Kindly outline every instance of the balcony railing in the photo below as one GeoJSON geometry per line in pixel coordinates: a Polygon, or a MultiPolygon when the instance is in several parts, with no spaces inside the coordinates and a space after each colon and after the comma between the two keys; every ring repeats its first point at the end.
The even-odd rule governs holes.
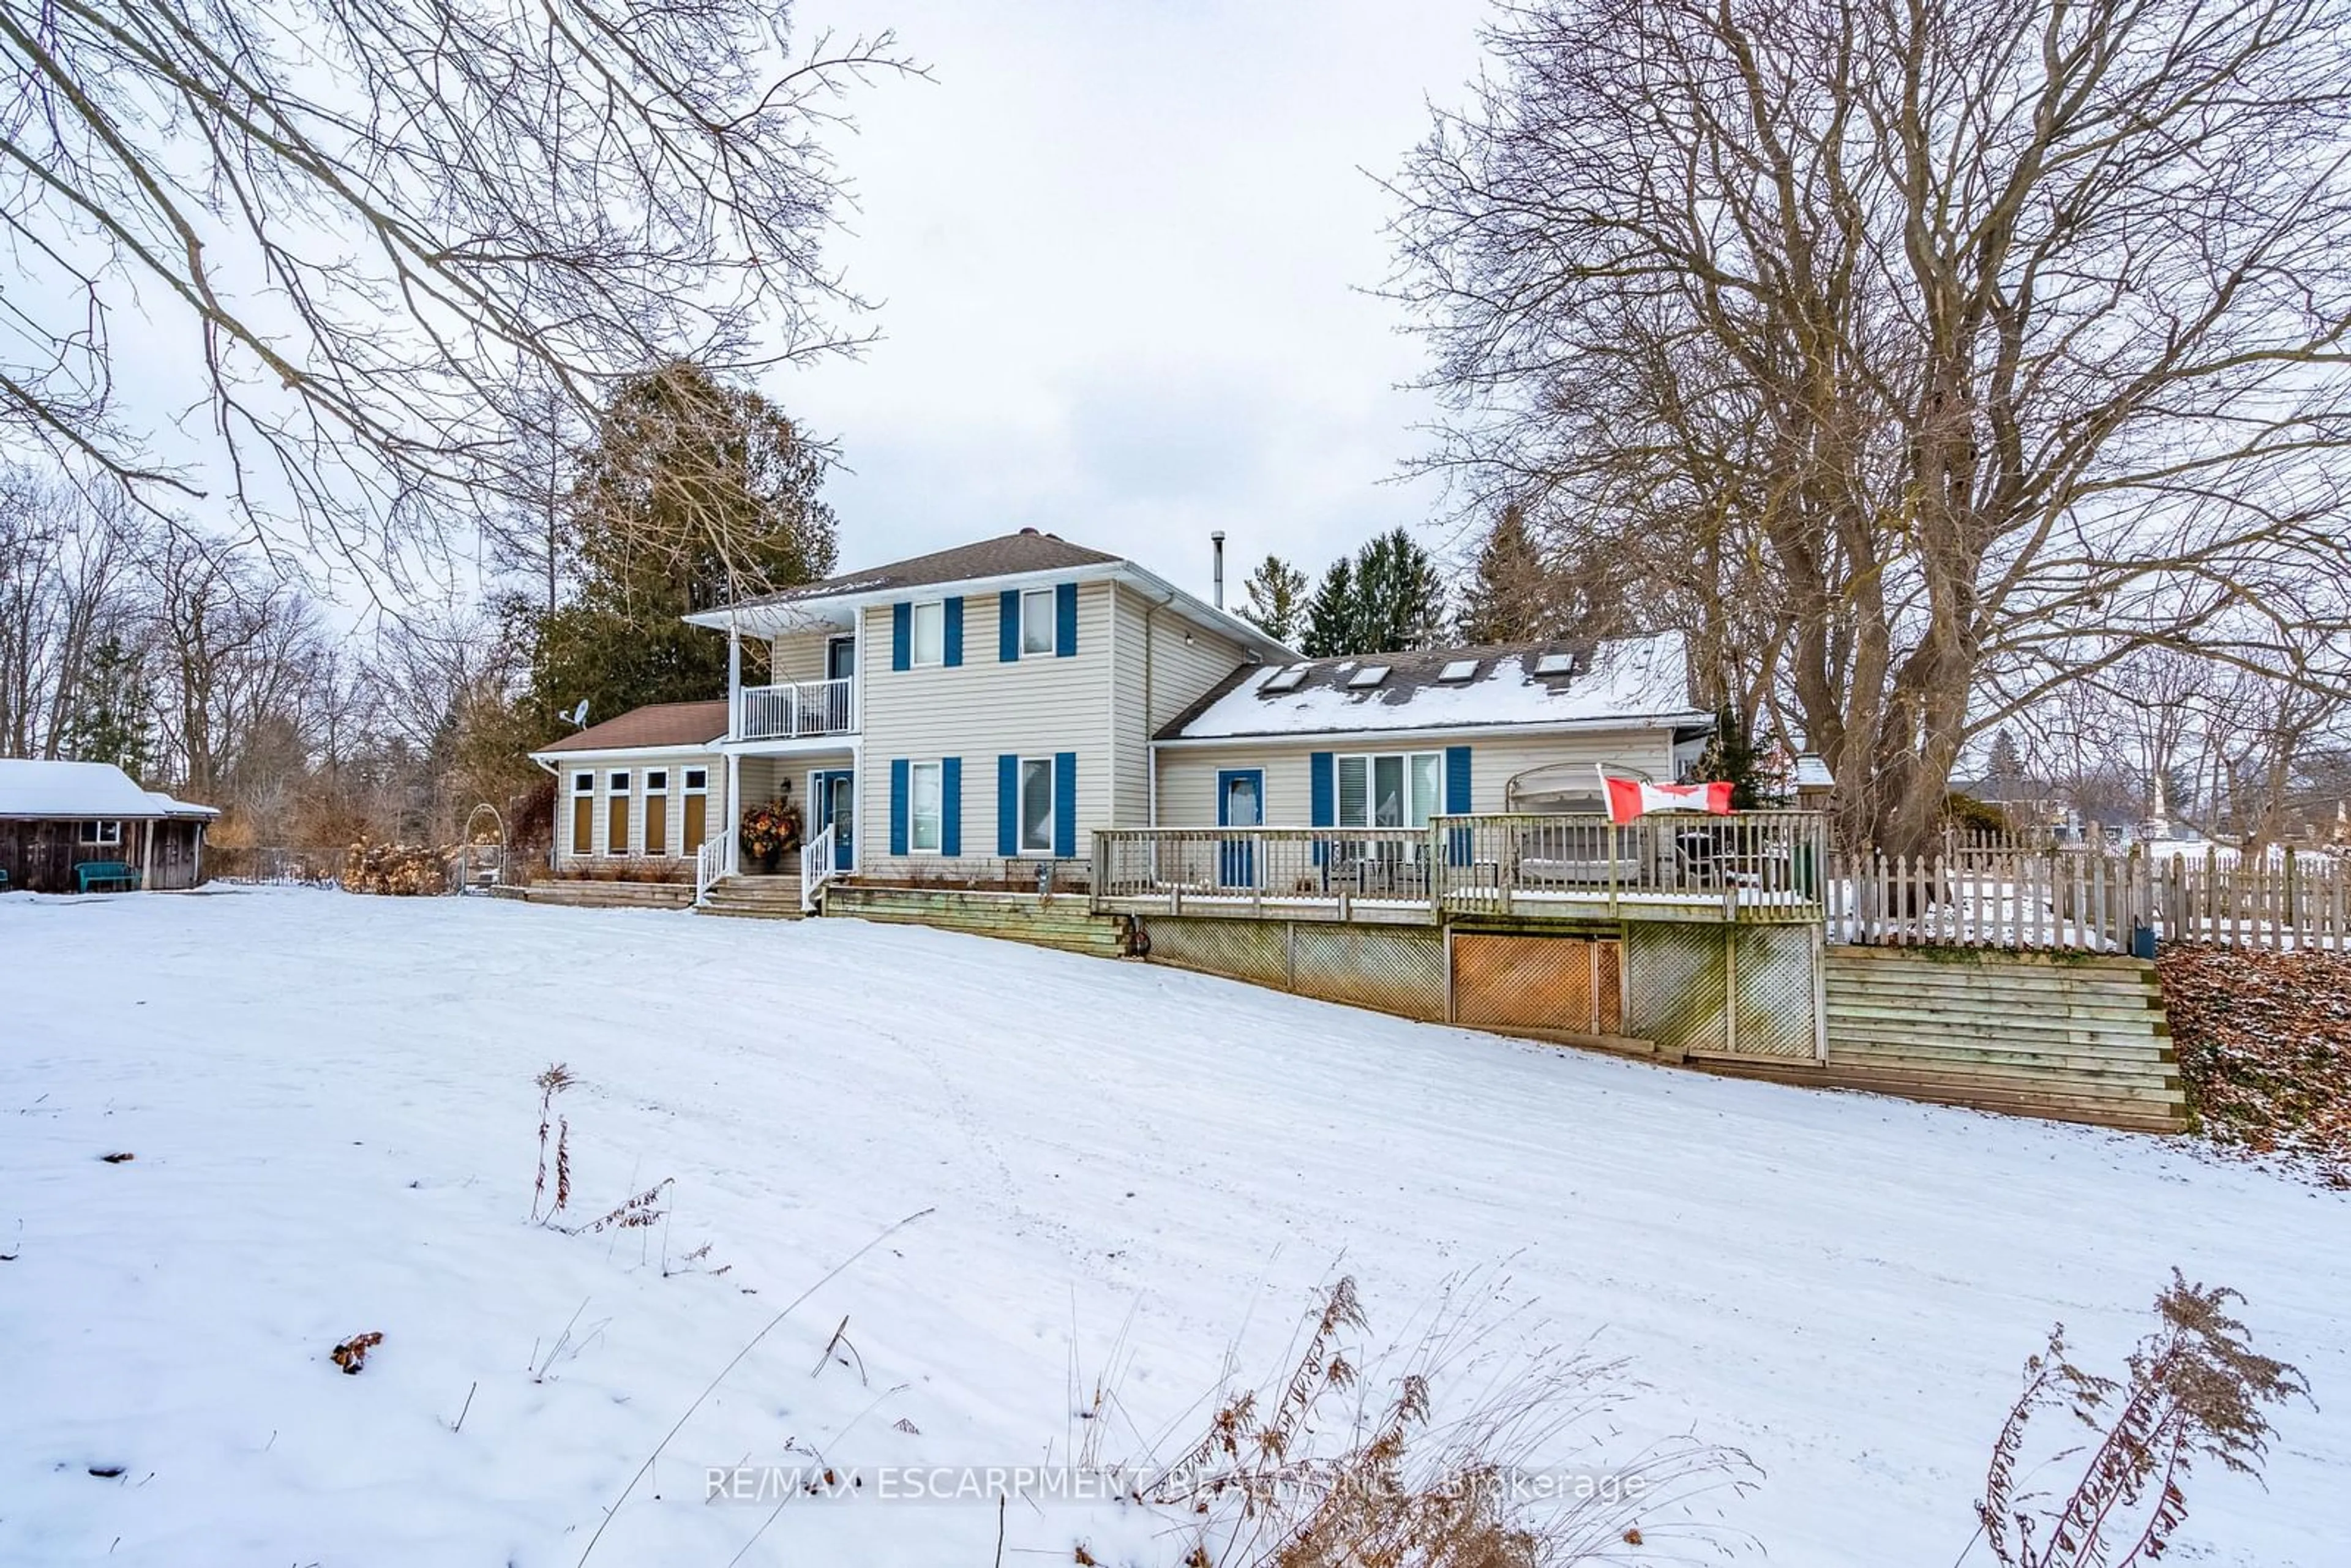
{"type": "Polygon", "coordinates": [[[1581,918],[1636,915],[1646,908],[1660,918],[1818,919],[1822,912],[1825,832],[1818,813],[1743,812],[1732,816],[1659,815],[1620,825],[1596,815],[1529,814],[1437,816],[1426,830],[1310,828],[1106,830],[1096,832],[1094,896],[1098,906],[1125,910],[1430,922],[1441,913],[1581,918]]]}
{"type": "Polygon", "coordinates": [[[778,739],[846,734],[857,727],[852,679],[844,678],[739,688],[736,739],[778,739]]]}

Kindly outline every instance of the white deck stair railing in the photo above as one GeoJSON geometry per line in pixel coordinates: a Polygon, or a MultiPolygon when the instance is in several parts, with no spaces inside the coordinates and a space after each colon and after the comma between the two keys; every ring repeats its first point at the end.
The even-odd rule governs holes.
{"type": "Polygon", "coordinates": [[[815,838],[805,842],[800,849],[800,897],[803,913],[811,913],[816,909],[819,894],[834,874],[835,847],[835,827],[829,824],[815,838]]]}
{"type": "Polygon", "coordinates": [[[705,901],[708,892],[725,875],[726,844],[724,838],[713,838],[705,841],[696,851],[695,906],[698,907],[705,901]]]}

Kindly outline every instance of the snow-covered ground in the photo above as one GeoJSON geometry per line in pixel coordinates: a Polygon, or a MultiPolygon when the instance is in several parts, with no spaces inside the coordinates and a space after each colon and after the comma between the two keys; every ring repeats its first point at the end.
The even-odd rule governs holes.
{"type": "MultiPolygon", "coordinates": [[[[894,1219],[932,1208],[811,1297],[735,1368],[613,1518],[591,1563],[754,1563],[996,1562],[993,1506],[901,1501],[705,1502],[704,1467],[820,1453],[836,1467],[1036,1463],[1073,1447],[1071,1380],[1113,1370],[1125,1417],[1098,1445],[1114,1458],[1191,1418],[1236,1339],[1251,1371],[1270,1371],[1310,1291],[1339,1267],[1356,1275],[1374,1326],[1403,1327],[1452,1272],[1499,1264],[1553,1340],[1592,1333],[1641,1378],[1620,1443],[1681,1429],[1747,1450],[1764,1479],[1724,1511],[1779,1563],[1822,1568],[1951,1563],[1969,1537],[1987,1447],[2049,1322],[2062,1317],[2091,1365],[2116,1363],[2172,1266],[2242,1289],[2260,1346],[2302,1364],[2324,1408],[2283,1411],[2267,1490],[2215,1470],[2196,1479],[2184,1562],[2333,1568],[2351,1543],[2351,1208],[2343,1199],[2160,1141],[1705,1077],[1386,1019],[1207,978],[915,929],[225,888],[197,895],[0,900],[1,1557],[8,1563],[569,1563],[693,1397],[781,1307],[894,1219]],[[674,1177],[667,1227],[578,1237],[528,1225],[538,1070],[560,1059],[583,1081],[565,1096],[579,1216],[674,1177]],[[328,1350],[362,1329],[386,1336],[360,1376],[337,1375],[328,1350]],[[858,1365],[820,1361],[843,1315],[858,1365]]],[[[1068,1562],[1074,1539],[1115,1537],[1118,1521],[1054,1505],[1008,1511],[1004,1563],[1068,1562]]]]}

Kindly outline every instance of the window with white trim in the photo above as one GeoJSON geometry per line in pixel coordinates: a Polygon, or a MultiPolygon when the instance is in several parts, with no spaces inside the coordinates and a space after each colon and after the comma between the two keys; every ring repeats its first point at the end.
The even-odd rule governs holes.
{"type": "Polygon", "coordinates": [[[684,793],[679,852],[683,855],[692,855],[697,852],[706,839],[707,814],[708,769],[701,768],[690,768],[683,770],[684,793]]]}
{"type": "Polygon", "coordinates": [[[570,854],[577,856],[590,856],[594,852],[593,835],[593,820],[596,775],[592,770],[581,770],[574,774],[570,854]]]}
{"type": "Polygon", "coordinates": [[[914,666],[942,665],[945,661],[945,607],[943,600],[914,603],[911,612],[911,664],[914,666]]]}
{"type": "Polygon", "coordinates": [[[1360,828],[1425,828],[1442,803],[1442,752],[1350,755],[1336,758],[1337,826],[1360,828]]]}
{"type": "Polygon", "coordinates": [[[1057,649],[1057,598],[1055,589],[1050,588],[1026,590],[1020,596],[1022,628],[1021,650],[1024,654],[1051,654],[1057,649]]]}
{"type": "Polygon", "coordinates": [[[648,856],[664,856],[668,854],[668,769],[647,769],[645,776],[644,793],[643,850],[648,856]]]}
{"type": "Polygon", "coordinates": [[[1052,758],[1022,758],[1019,764],[1018,790],[1019,852],[1022,853],[1051,853],[1053,845],[1055,792],[1052,758]]]}
{"type": "Polygon", "coordinates": [[[935,761],[912,763],[909,769],[909,847],[912,852],[935,853],[941,852],[943,800],[942,764],[935,761]]]}
{"type": "Polygon", "coordinates": [[[632,775],[626,771],[612,771],[608,777],[606,813],[607,826],[605,853],[609,856],[627,856],[632,848],[632,775]]]}
{"type": "Polygon", "coordinates": [[[80,823],[79,841],[82,844],[98,845],[119,845],[122,839],[120,821],[85,821],[80,823]]]}

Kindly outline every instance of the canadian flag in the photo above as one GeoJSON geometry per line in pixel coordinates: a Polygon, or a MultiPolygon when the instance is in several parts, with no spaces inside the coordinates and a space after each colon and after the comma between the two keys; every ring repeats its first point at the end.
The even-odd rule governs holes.
{"type": "Polygon", "coordinates": [[[1618,824],[1628,823],[1650,812],[1693,812],[1726,815],[1732,813],[1732,786],[1728,780],[1676,786],[1607,777],[1604,772],[1602,779],[1611,821],[1618,824]]]}

